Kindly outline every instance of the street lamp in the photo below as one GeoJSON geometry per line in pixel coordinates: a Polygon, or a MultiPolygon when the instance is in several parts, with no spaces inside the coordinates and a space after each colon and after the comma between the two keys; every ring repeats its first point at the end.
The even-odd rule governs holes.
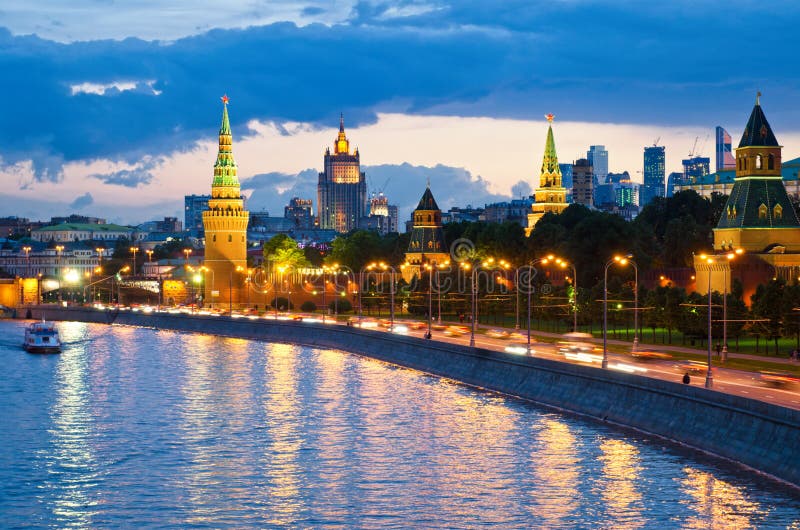
{"type": "Polygon", "coordinates": [[[185,263],[188,267],[189,260],[189,257],[192,253],[192,249],[188,248],[183,249],[183,251],[185,255],[185,263]]]}
{"type": "MultiPolygon", "coordinates": [[[[234,271],[239,272],[243,271],[244,267],[237,265],[236,267],[229,270],[229,314],[232,315],[232,280],[234,271]]],[[[277,306],[277,297],[276,299],[276,308],[277,306]]],[[[213,281],[213,276],[212,279],[213,281]]]]}
{"type": "Polygon", "coordinates": [[[744,249],[739,248],[731,252],[727,253],[726,257],[728,261],[728,266],[723,268],[723,343],[721,353],[721,361],[726,363],[728,354],[727,339],[727,297],[728,283],[727,274],[730,267],[730,262],[738,256],[742,255],[744,253],[744,249]]]}
{"type": "Polygon", "coordinates": [[[59,279],[58,286],[58,297],[59,303],[62,299],[61,278],[63,272],[61,268],[61,256],[64,249],[64,245],[56,245],[55,250],[56,248],[57,254],[57,270],[56,274],[59,279]]]}
{"type": "Polygon", "coordinates": [[[31,247],[29,246],[23,246],[22,249],[25,252],[26,256],[26,277],[30,277],[30,255],[31,247]]]}
{"type": "Polygon", "coordinates": [[[716,260],[704,254],[699,256],[707,267],[707,273],[708,279],[707,283],[708,293],[708,317],[707,362],[707,371],[705,383],[706,388],[713,388],[712,359],[712,301],[711,278],[712,266],[716,260]]]}
{"type": "MultiPolygon", "coordinates": [[[[546,265],[551,261],[555,261],[555,256],[551,255],[533,260],[527,265],[529,278],[527,288],[527,352],[530,353],[531,349],[531,328],[532,306],[532,300],[533,282],[535,267],[536,265],[541,263],[546,265]]],[[[519,268],[517,271],[517,278],[519,275],[519,268]]]]}
{"type": "MultiPolygon", "coordinates": [[[[630,263],[636,266],[632,259],[629,258],[633,257],[629,254],[623,257],[621,256],[615,256],[605,264],[604,275],[604,290],[603,313],[603,349],[602,368],[606,369],[608,365],[607,346],[607,280],[609,267],[614,264],[625,265],[630,263]]],[[[636,287],[638,291],[638,285],[636,287]]]]}
{"type": "Polygon", "coordinates": [[[443,324],[442,323],[441,312],[441,300],[442,288],[440,280],[440,273],[443,268],[449,268],[450,264],[450,260],[448,260],[442,264],[439,264],[436,268],[436,278],[437,288],[438,302],[437,300],[438,308],[438,316],[437,320],[439,325],[443,324]]]}
{"type": "Polygon", "coordinates": [[[427,327],[427,331],[425,335],[425,339],[432,339],[432,290],[433,284],[432,280],[434,267],[431,263],[428,263],[423,266],[428,271],[429,283],[428,304],[427,327]]]}
{"type": "Polygon", "coordinates": [[[148,258],[148,267],[152,275],[152,269],[151,265],[152,261],[152,256],[154,252],[152,249],[146,249],[145,252],[147,254],[148,258]]]}
{"type": "Polygon", "coordinates": [[[471,333],[470,331],[470,347],[475,347],[475,337],[476,321],[478,317],[477,292],[477,274],[480,269],[490,269],[503,268],[503,265],[495,263],[495,259],[490,257],[481,262],[476,262],[474,266],[466,261],[461,263],[462,268],[467,271],[471,270],[472,272],[471,278],[472,304],[471,333]]]}
{"type": "Polygon", "coordinates": [[[572,268],[573,276],[572,280],[573,284],[573,332],[577,332],[577,288],[578,290],[577,281],[577,274],[576,269],[574,264],[566,261],[560,258],[555,258],[555,263],[563,269],[570,267],[572,268]]]}
{"type": "Polygon", "coordinates": [[[139,249],[137,248],[139,247],[131,246],[130,249],[133,255],[133,261],[132,259],[133,264],[132,271],[132,276],[136,276],[136,254],[139,249]]]}

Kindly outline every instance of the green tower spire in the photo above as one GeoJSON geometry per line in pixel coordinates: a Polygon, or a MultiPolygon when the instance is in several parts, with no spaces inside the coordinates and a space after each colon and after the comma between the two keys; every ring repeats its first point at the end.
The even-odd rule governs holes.
{"type": "Polygon", "coordinates": [[[544,156],[540,176],[540,187],[561,187],[562,177],[558,161],[552,128],[553,114],[548,114],[546,117],[549,123],[546,141],[544,156]]]}
{"type": "Polygon", "coordinates": [[[239,183],[237,175],[237,167],[232,152],[232,137],[227,108],[229,98],[225,94],[221,99],[223,103],[223,112],[221,125],[219,133],[219,149],[216,161],[214,167],[214,176],[212,187],[239,187],[239,183]]]}

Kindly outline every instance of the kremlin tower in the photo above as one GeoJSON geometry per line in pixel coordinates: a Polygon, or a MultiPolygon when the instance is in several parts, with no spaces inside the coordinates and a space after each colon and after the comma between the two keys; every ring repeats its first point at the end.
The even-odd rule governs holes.
{"type": "Polygon", "coordinates": [[[413,214],[413,226],[408,249],[404,256],[409,266],[403,269],[403,278],[409,282],[415,276],[422,278],[422,269],[427,265],[442,265],[449,262],[449,249],[445,246],[441,215],[441,211],[434,198],[429,183],[413,214]]]}
{"type": "Polygon", "coordinates": [[[237,168],[232,152],[232,135],[227,111],[228,97],[222,96],[223,110],[221,127],[219,131],[219,150],[214,169],[214,176],[212,184],[212,196],[208,204],[208,210],[203,212],[203,222],[205,233],[205,265],[211,274],[205,274],[205,303],[215,306],[226,306],[230,304],[239,304],[244,297],[242,292],[247,266],[247,231],[249,212],[244,209],[244,202],[240,192],[240,184],[237,177],[237,168]]]}
{"type": "Polygon", "coordinates": [[[528,226],[525,231],[528,237],[535,224],[548,212],[559,214],[568,207],[566,200],[566,190],[562,185],[562,177],[557,158],[552,128],[553,114],[549,114],[545,116],[549,124],[543,161],[540,176],[539,186],[534,193],[535,201],[532,207],[532,213],[528,214],[528,226]]]}

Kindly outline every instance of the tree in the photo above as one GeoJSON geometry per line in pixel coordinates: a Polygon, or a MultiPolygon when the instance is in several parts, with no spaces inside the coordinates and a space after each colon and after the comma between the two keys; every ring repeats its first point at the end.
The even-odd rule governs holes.
{"type": "Polygon", "coordinates": [[[777,355],[779,346],[778,341],[782,334],[784,322],[784,316],[791,311],[792,307],[789,301],[789,296],[785,296],[785,283],[781,278],[758,286],[755,293],[752,297],[752,305],[751,309],[755,318],[764,320],[764,327],[767,337],[774,340],[775,351],[777,355]]]}
{"type": "Polygon", "coordinates": [[[295,269],[306,267],[310,264],[303,250],[299,248],[297,242],[285,234],[278,234],[264,244],[263,251],[265,260],[275,266],[280,266],[289,269],[295,269]]]}

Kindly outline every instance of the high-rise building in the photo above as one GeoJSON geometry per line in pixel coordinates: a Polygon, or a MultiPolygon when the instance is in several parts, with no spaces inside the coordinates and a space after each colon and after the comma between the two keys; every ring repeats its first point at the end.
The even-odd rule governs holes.
{"type": "Polygon", "coordinates": [[[653,146],[644,148],[643,186],[640,189],[639,205],[643,206],[647,204],[655,197],[664,197],[665,193],[665,146],[653,146]]]}
{"type": "Polygon", "coordinates": [[[716,126],[716,171],[728,169],[735,169],[736,163],[732,153],[732,142],[731,137],[725,129],[720,126],[716,126]]]}
{"type": "Polygon", "coordinates": [[[553,114],[547,114],[548,126],[544,156],[540,174],[539,185],[534,194],[535,201],[532,207],[532,213],[528,213],[528,224],[525,235],[529,235],[535,225],[546,213],[550,212],[558,214],[568,207],[566,200],[566,190],[562,184],[562,177],[557,157],[552,128],[553,114]]]}
{"type": "Polygon", "coordinates": [[[422,278],[421,269],[427,265],[442,265],[449,261],[450,256],[444,240],[444,233],[442,227],[442,213],[435,200],[429,187],[427,187],[417,207],[412,214],[413,225],[408,249],[405,255],[406,261],[410,266],[403,268],[403,276],[406,281],[410,281],[415,276],[422,278]]]}
{"type": "Polygon", "coordinates": [[[302,199],[295,196],[284,209],[284,217],[292,222],[294,227],[302,229],[311,229],[314,225],[314,219],[312,203],[312,199],[302,199]]]}
{"type": "Polygon", "coordinates": [[[223,95],[223,111],[221,127],[219,133],[219,147],[218,154],[214,167],[211,198],[208,202],[208,209],[202,215],[205,234],[205,251],[204,264],[211,276],[205,275],[205,302],[213,306],[239,304],[244,299],[243,290],[247,267],[247,232],[249,212],[244,209],[244,203],[237,174],[237,168],[232,151],[232,135],[227,111],[228,97],[223,95]]]}
{"type": "Polygon", "coordinates": [[[203,222],[203,212],[208,210],[208,203],[212,195],[185,195],[185,210],[184,229],[194,235],[202,237],[204,233],[203,222]]]}
{"type": "Polygon", "coordinates": [[[587,159],[578,159],[572,166],[573,183],[572,194],[572,200],[573,204],[581,204],[588,207],[593,207],[594,187],[594,181],[593,168],[587,159]]]}
{"type": "Polygon", "coordinates": [[[710,172],[710,158],[706,157],[698,157],[696,156],[691,158],[682,160],[684,171],[683,177],[685,182],[691,182],[692,178],[699,178],[709,174],[710,172]]]}
{"type": "Polygon", "coordinates": [[[671,197],[674,195],[676,186],[681,186],[684,182],[683,173],[679,172],[672,172],[668,175],[667,182],[666,197],[671,197]]]}
{"type": "Polygon", "coordinates": [[[373,196],[370,200],[369,216],[362,218],[359,224],[359,229],[374,230],[383,235],[398,232],[398,228],[397,207],[389,204],[388,199],[382,192],[373,196]]]}
{"type": "Polygon", "coordinates": [[[360,155],[357,147],[351,155],[342,115],[338,135],[334,145],[334,154],[327,147],[324,158],[324,171],[319,173],[318,184],[318,200],[317,211],[319,227],[323,229],[333,229],[341,233],[349,232],[357,227],[361,218],[367,215],[367,191],[365,174],[360,171],[360,155]]]}
{"type": "Polygon", "coordinates": [[[559,166],[562,176],[562,185],[567,191],[568,198],[572,195],[573,182],[573,175],[572,164],[568,163],[560,163],[559,166]]]}
{"type": "Polygon", "coordinates": [[[587,153],[587,159],[592,167],[596,181],[595,180],[595,185],[599,183],[604,184],[608,173],[608,151],[606,150],[604,145],[592,145],[587,153]]]}

